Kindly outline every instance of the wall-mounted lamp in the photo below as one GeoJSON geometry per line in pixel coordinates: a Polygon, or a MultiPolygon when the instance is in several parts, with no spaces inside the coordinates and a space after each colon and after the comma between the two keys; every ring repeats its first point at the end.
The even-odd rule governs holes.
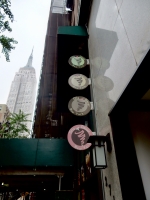
{"type": "Polygon", "coordinates": [[[91,149],[92,147],[93,161],[93,166],[96,168],[103,169],[107,167],[106,157],[105,150],[105,143],[104,145],[105,141],[107,145],[107,151],[111,152],[112,149],[110,137],[110,136],[109,132],[106,136],[100,136],[96,135],[90,136],[87,142],[88,143],[92,143],[91,149]]]}

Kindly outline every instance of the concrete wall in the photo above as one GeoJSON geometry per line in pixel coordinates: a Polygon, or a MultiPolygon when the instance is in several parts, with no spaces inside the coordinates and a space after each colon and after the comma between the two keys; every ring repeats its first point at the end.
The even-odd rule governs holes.
{"type": "Polygon", "coordinates": [[[91,48],[90,55],[91,60],[94,68],[98,68],[99,70],[96,76],[102,74],[111,79],[113,83],[111,90],[109,90],[109,98],[115,102],[115,104],[138,67],[149,49],[150,45],[150,11],[149,13],[150,6],[150,2],[147,0],[135,0],[131,1],[117,0],[118,1],[112,0],[94,0],[93,3],[90,21],[89,26],[89,31],[90,37],[89,44],[91,48]],[[105,68],[105,71],[101,72],[103,71],[99,68],[105,68]]]}
{"type": "MultiPolygon", "coordinates": [[[[97,134],[105,135],[109,132],[111,132],[111,128],[108,114],[115,104],[121,95],[142,61],[150,47],[150,1],[148,0],[99,0],[94,0],[92,6],[90,19],[88,28],[89,34],[89,54],[94,100],[96,118],[97,134]]],[[[106,177],[112,188],[112,196],[109,195],[109,188],[105,186],[106,199],[112,199],[113,194],[117,200],[122,200],[115,156],[114,149],[111,154],[107,154],[108,164],[108,168],[103,171],[104,177],[106,177]]]]}

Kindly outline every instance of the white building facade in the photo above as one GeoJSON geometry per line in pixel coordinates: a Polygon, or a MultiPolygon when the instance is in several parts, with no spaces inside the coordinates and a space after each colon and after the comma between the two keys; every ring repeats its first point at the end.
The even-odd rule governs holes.
{"type": "MultiPolygon", "coordinates": [[[[8,98],[7,103],[7,105],[11,113],[18,113],[19,111],[20,110],[24,112],[26,114],[31,114],[28,116],[28,120],[32,120],[33,113],[35,100],[36,90],[36,75],[35,70],[32,66],[33,54],[33,50],[32,52],[25,67],[20,68],[19,70],[20,71],[16,73],[13,81],[12,82],[8,98]]],[[[31,122],[27,122],[27,125],[30,130],[31,127],[31,122]]]]}
{"type": "MultiPolygon", "coordinates": [[[[107,153],[108,168],[103,171],[104,182],[106,186],[104,187],[106,199],[108,200],[113,199],[122,200],[122,194],[124,199],[150,199],[150,192],[149,187],[150,181],[150,162],[148,156],[150,152],[149,146],[150,142],[147,125],[142,125],[150,119],[149,110],[145,109],[138,111],[132,108],[136,102],[138,92],[143,85],[138,86],[136,93],[131,81],[136,75],[136,72],[146,66],[146,56],[150,48],[150,1],[135,0],[131,1],[117,0],[95,0],[92,5],[88,28],[89,36],[89,53],[93,91],[96,119],[97,131],[99,135],[105,135],[113,130],[112,141],[115,141],[113,149],[111,153],[107,153]],[[125,99],[126,91],[130,86],[130,94],[135,93],[132,98],[136,97],[134,101],[127,106],[134,110],[127,113],[130,117],[130,122],[129,126],[131,130],[126,131],[125,128],[126,127],[125,120],[122,116],[118,114],[120,120],[117,125],[120,129],[120,132],[117,136],[114,123],[110,122],[109,116],[120,104],[120,112],[124,116],[125,111],[122,111],[127,104],[127,99],[122,106],[121,100],[125,99]],[[132,134],[134,145],[131,145],[136,153],[135,160],[139,164],[136,171],[132,162],[124,164],[120,158],[128,158],[128,161],[133,159],[134,155],[129,160],[129,155],[131,155],[131,151],[128,152],[130,138],[126,141],[126,145],[123,146],[123,142],[130,131],[132,134]],[[138,176],[133,173],[139,170],[139,186],[138,182],[135,178],[138,176]],[[146,197],[141,197],[142,183],[146,197]],[[120,189],[118,176],[120,178],[121,186],[121,191],[120,189]],[[134,183],[132,181],[129,177],[134,177],[134,183]],[[124,184],[128,177],[128,184],[124,184]],[[119,170],[119,176],[117,170],[117,165],[119,170]],[[122,125],[120,122],[122,118],[122,125]],[[120,147],[118,144],[120,141],[120,147]],[[131,117],[133,121],[131,122],[131,117]]],[[[139,73],[138,78],[136,78],[136,84],[146,82],[146,71],[145,73],[145,78],[142,82],[142,73],[139,73]]],[[[139,98],[139,102],[145,105],[150,99],[147,92],[147,98],[139,98]]],[[[128,95],[128,102],[131,102],[131,95],[128,95]]],[[[115,118],[113,117],[113,121],[117,119],[115,114],[115,118]]]]}

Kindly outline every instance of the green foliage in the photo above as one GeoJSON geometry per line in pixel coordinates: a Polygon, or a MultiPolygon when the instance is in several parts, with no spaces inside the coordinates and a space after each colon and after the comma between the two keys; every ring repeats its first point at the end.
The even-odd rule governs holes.
{"type": "Polygon", "coordinates": [[[2,32],[6,30],[10,32],[13,30],[11,29],[8,21],[4,21],[5,17],[0,15],[0,32],[2,32]]]}
{"type": "Polygon", "coordinates": [[[29,135],[30,131],[27,127],[26,122],[27,122],[31,121],[27,119],[30,114],[26,114],[22,111],[20,109],[18,115],[17,113],[9,114],[11,115],[7,117],[7,121],[3,124],[1,126],[0,134],[0,138],[27,138],[29,135]]]}
{"type": "Polygon", "coordinates": [[[0,5],[1,11],[2,9],[6,16],[7,15],[12,22],[14,19],[14,17],[9,7],[11,6],[11,1],[9,0],[0,0],[0,5]]]}
{"type": "MultiPolygon", "coordinates": [[[[9,24],[9,20],[13,23],[14,17],[10,9],[11,3],[11,1],[9,0],[0,0],[0,33],[5,32],[3,31],[7,31],[11,32],[12,30],[9,24]],[[8,19],[7,21],[4,19],[8,19]]],[[[15,48],[12,44],[17,44],[17,41],[14,40],[14,38],[10,38],[3,35],[0,35],[0,43],[2,46],[2,53],[5,55],[6,61],[10,61],[9,56],[9,55],[11,51],[11,50],[15,48]]]]}
{"type": "Polygon", "coordinates": [[[2,46],[2,53],[6,54],[5,55],[6,61],[10,61],[9,57],[9,53],[12,52],[10,51],[16,47],[12,46],[12,44],[17,44],[17,41],[14,40],[14,38],[10,38],[3,35],[1,35],[0,38],[0,43],[2,46]]]}

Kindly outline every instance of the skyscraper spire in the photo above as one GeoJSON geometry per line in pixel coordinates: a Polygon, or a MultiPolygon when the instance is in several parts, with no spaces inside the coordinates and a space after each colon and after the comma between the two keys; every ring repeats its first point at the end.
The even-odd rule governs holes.
{"type": "Polygon", "coordinates": [[[32,67],[33,54],[33,52],[34,46],[32,50],[32,51],[27,63],[26,67],[32,67]]]}
{"type": "Polygon", "coordinates": [[[33,54],[34,46],[33,46],[31,54],[33,57],[33,54]]]}

